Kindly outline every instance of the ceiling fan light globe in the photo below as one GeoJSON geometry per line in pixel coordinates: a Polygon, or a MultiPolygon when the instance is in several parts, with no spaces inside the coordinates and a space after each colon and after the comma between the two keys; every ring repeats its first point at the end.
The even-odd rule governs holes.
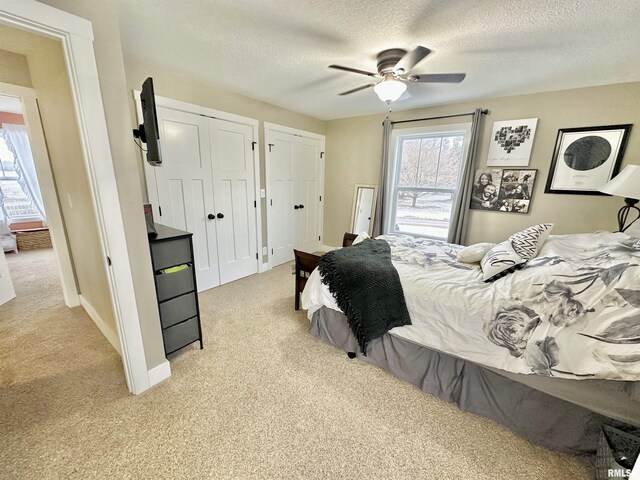
{"type": "Polygon", "coordinates": [[[380,99],[382,101],[387,103],[395,101],[406,91],[407,85],[401,81],[390,79],[392,80],[385,80],[375,85],[374,90],[380,99]]]}

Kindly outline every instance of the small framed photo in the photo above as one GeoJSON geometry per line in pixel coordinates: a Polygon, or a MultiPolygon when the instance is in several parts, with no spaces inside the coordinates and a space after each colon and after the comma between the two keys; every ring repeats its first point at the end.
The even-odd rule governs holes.
{"type": "Polygon", "coordinates": [[[632,124],[619,125],[563,129],[559,130],[546,186],[545,193],[596,195],[605,195],[597,190],[605,184],[618,173],[624,153],[632,124]]]}

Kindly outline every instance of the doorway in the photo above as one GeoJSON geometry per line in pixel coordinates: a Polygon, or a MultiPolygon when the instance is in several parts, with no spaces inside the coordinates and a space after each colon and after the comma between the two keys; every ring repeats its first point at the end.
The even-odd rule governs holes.
{"type": "MultiPolygon", "coordinates": [[[[32,261],[37,256],[35,263],[50,263],[52,268],[56,270],[65,306],[70,307],[81,305],[61,213],[59,206],[34,89],[2,84],[0,88],[0,242],[4,254],[16,257],[19,251],[49,249],[45,253],[29,256],[32,261]]],[[[13,288],[10,267],[4,277],[0,279],[0,295],[5,301],[13,296],[9,295],[13,288]]],[[[17,259],[11,258],[4,265],[16,265],[17,259]]],[[[28,261],[23,254],[23,260],[28,261]]]]}

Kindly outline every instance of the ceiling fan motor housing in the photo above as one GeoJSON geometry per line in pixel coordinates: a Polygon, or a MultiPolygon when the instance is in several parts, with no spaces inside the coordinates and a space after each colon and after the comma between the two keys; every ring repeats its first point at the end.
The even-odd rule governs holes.
{"type": "Polygon", "coordinates": [[[396,64],[400,61],[407,52],[406,50],[402,49],[390,49],[382,51],[378,54],[377,59],[377,65],[378,73],[382,76],[392,73],[401,74],[406,72],[394,72],[394,68],[396,64]]]}

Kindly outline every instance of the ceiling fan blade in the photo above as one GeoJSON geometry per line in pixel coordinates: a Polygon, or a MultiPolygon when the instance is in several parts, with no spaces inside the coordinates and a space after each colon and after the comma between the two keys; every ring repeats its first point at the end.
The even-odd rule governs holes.
{"type": "Polygon", "coordinates": [[[329,65],[329,68],[335,69],[348,72],[360,74],[372,77],[379,77],[378,73],[369,72],[353,68],[336,65],[329,65]]]}
{"type": "Polygon", "coordinates": [[[406,78],[409,82],[432,83],[459,83],[463,81],[467,74],[461,73],[452,73],[448,74],[429,74],[411,75],[406,78]]]}
{"type": "Polygon", "coordinates": [[[351,94],[365,89],[370,88],[376,85],[375,83],[371,83],[371,84],[366,85],[347,91],[338,94],[338,95],[342,96],[351,94]]]}
{"type": "Polygon", "coordinates": [[[393,68],[394,72],[401,74],[410,72],[414,67],[428,55],[431,53],[431,50],[427,48],[422,46],[418,46],[413,51],[407,52],[393,68]]]}

